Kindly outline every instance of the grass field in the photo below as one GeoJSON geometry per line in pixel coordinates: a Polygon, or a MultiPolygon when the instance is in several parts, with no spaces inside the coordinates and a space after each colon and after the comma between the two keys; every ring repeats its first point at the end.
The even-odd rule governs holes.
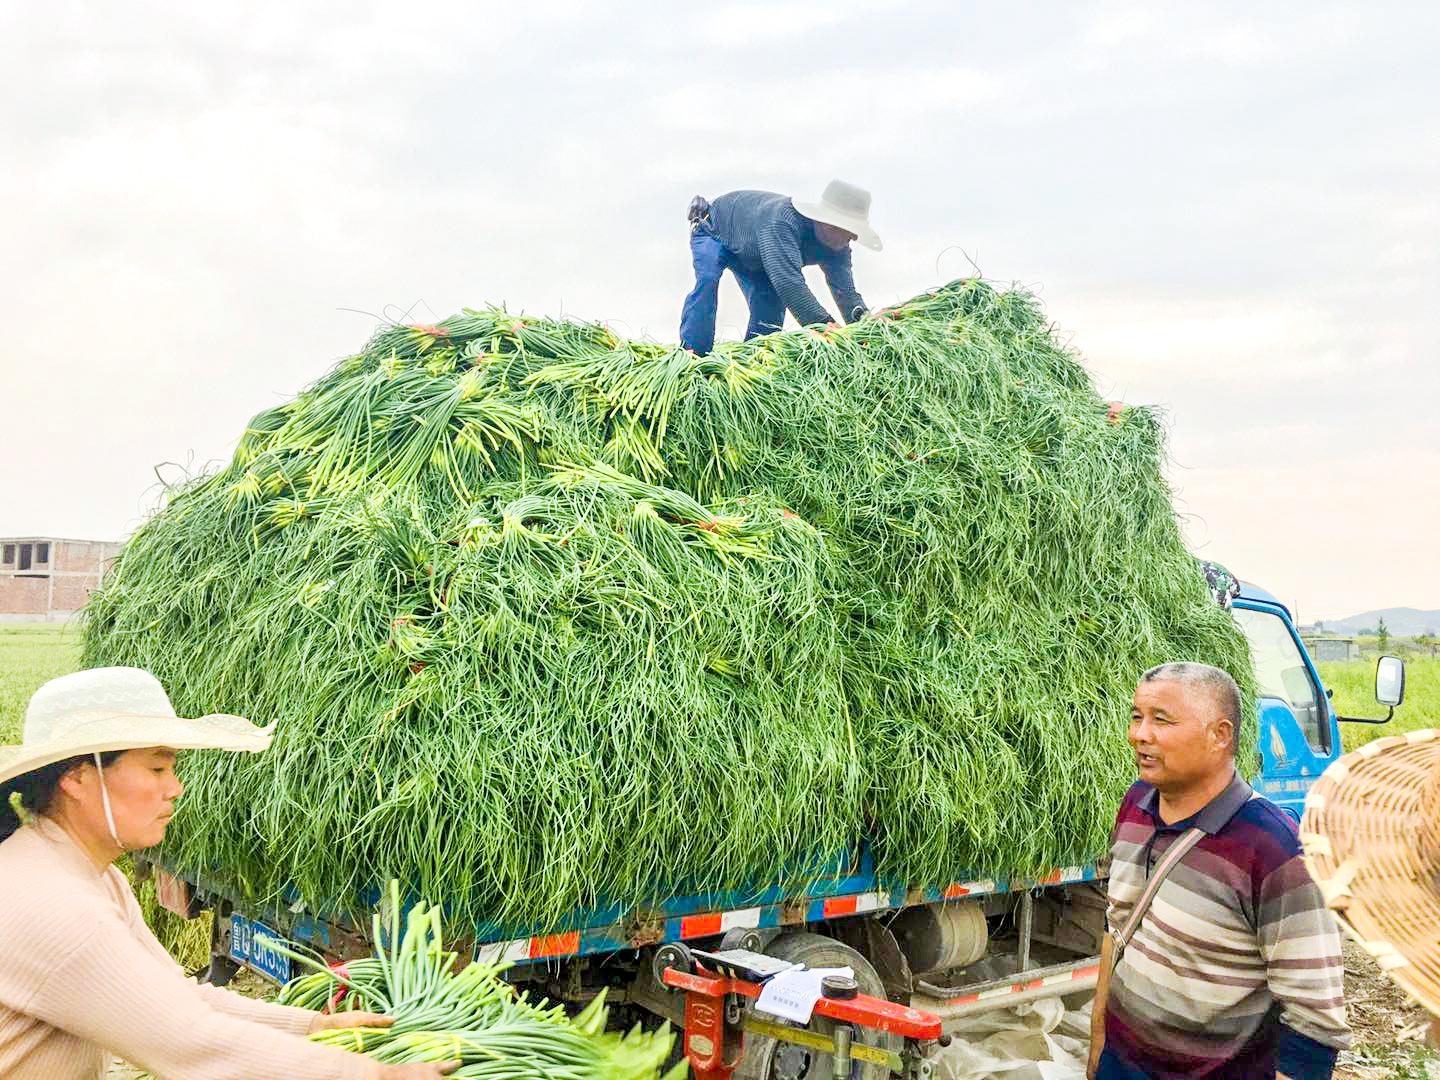
{"type": "MultiPolygon", "coordinates": [[[[1406,700],[1396,711],[1394,720],[1386,725],[1341,724],[1344,748],[1351,750],[1373,739],[1420,728],[1440,727],[1440,658],[1420,658],[1406,660],[1406,700]]],[[[1334,704],[1341,715],[1378,718],[1385,715],[1385,710],[1376,703],[1374,697],[1375,659],[1319,664],[1322,680],[1334,694],[1334,704]]]]}
{"type": "Polygon", "coordinates": [[[80,652],[79,629],[75,626],[33,624],[0,625],[0,743],[18,742],[26,704],[31,694],[45,681],[76,670],[80,652]]]}

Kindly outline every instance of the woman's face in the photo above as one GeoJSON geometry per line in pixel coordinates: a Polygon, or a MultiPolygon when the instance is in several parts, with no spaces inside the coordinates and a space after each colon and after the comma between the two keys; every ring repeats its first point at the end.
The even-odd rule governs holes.
{"type": "MultiPolygon", "coordinates": [[[[185,790],[174,772],[176,751],[159,747],[125,752],[103,769],[118,838],[127,851],[148,848],[160,843],[174,811],[174,803],[185,790]]],[[[99,839],[110,840],[98,775],[94,764],[71,770],[61,782],[62,790],[74,803],[75,814],[80,824],[99,839]]]]}

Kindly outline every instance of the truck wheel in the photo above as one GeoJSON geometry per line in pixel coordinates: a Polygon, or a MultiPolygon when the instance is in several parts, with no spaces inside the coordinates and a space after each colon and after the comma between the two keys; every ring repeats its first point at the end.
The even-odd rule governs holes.
{"type": "MultiPolygon", "coordinates": [[[[744,1054],[734,1075],[736,1080],[831,1080],[833,1069],[832,1055],[761,1036],[746,1033],[744,1054]]],[[[801,932],[783,935],[764,952],[779,959],[804,964],[809,968],[847,966],[853,969],[861,993],[882,998],[886,996],[880,977],[862,954],[833,939],[816,933],[801,932]]],[[[904,1043],[900,1037],[865,1028],[856,1028],[855,1041],[900,1052],[904,1043]]],[[[891,1074],[882,1066],[856,1063],[852,1066],[851,1077],[855,1080],[888,1080],[891,1074]]],[[[833,1031],[833,1022],[817,1016],[811,1023],[811,1029],[827,1034],[833,1031]]]]}

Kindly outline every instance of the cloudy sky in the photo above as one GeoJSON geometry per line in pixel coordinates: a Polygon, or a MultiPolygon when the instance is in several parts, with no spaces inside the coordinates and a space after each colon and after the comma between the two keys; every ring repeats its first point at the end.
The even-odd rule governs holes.
{"type": "MultiPolygon", "coordinates": [[[[874,306],[972,271],[1034,289],[1107,395],[1164,406],[1172,423],[1172,476],[1194,548],[1271,587],[1309,620],[1393,604],[1440,608],[1440,76],[1436,4],[1071,2],[970,4],[863,0],[761,4],[429,3],[71,4],[0,5],[0,418],[0,533],[122,537],[157,503],[158,481],[226,458],[248,416],[291,395],[364,341],[380,317],[434,318],[482,302],[605,320],[625,332],[671,339],[690,276],[683,211],[691,195],[754,186],[809,196],[835,175],[871,188],[885,252],[856,254],[857,282],[874,306]]],[[[722,305],[721,324],[737,335],[745,314],[733,286],[722,305]]]]}

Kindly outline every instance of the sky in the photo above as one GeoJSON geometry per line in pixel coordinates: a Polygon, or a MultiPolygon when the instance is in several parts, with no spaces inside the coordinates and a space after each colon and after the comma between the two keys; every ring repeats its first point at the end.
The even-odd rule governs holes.
{"type": "MultiPolygon", "coordinates": [[[[684,213],[691,196],[754,186],[812,199],[832,176],[870,188],[884,252],[856,251],[856,282],[874,307],[974,272],[1033,290],[1104,396],[1163,407],[1171,432],[1169,473],[1192,548],[1278,593],[1306,621],[1388,606],[1440,607],[1440,64],[1440,6],[1429,4],[1071,2],[581,3],[75,3],[42,4],[0,3],[0,534],[122,538],[158,506],[164,483],[224,462],[249,416],[288,398],[362,344],[381,318],[431,322],[468,304],[602,320],[623,333],[672,341],[691,275],[684,213]]],[[[738,337],[746,317],[738,289],[726,282],[720,334],[738,337]]]]}

